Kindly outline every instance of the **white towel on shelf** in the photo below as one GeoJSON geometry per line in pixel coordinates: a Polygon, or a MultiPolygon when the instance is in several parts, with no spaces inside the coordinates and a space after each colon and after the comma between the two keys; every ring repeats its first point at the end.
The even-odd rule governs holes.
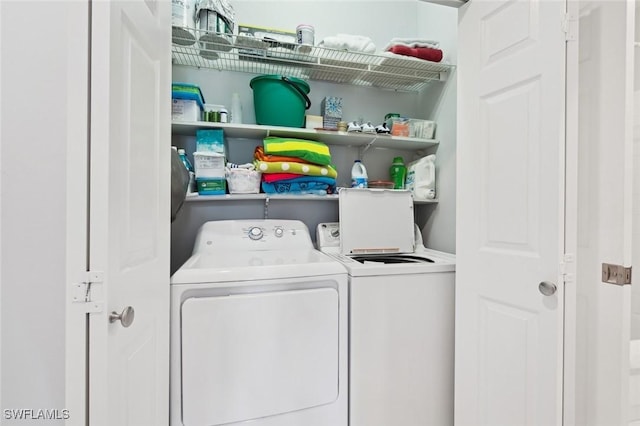
{"type": "Polygon", "coordinates": [[[439,49],[439,42],[437,41],[424,39],[402,38],[392,38],[388,45],[382,51],[388,51],[392,47],[397,45],[401,45],[414,48],[419,47],[426,47],[430,48],[439,49]]]}
{"type": "Polygon", "coordinates": [[[368,37],[359,35],[341,34],[336,34],[338,35],[325,37],[319,44],[319,46],[336,49],[343,50],[366,53],[373,53],[376,51],[376,47],[372,40],[368,37]]]}

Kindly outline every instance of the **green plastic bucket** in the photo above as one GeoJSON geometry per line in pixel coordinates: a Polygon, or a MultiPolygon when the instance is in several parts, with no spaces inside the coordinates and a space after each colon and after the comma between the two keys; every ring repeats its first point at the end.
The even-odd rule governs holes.
{"type": "Polygon", "coordinates": [[[307,95],[310,91],[310,85],[305,81],[297,78],[278,75],[263,75],[253,78],[250,82],[250,86],[253,90],[256,124],[292,127],[304,127],[305,111],[312,105],[307,95]]]}

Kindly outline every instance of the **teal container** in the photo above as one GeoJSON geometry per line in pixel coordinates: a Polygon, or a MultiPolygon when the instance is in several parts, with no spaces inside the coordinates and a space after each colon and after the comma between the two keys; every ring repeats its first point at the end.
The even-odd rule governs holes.
{"type": "Polygon", "coordinates": [[[391,180],[394,185],[394,189],[405,189],[405,185],[407,170],[402,157],[395,157],[390,168],[389,172],[391,180]]]}
{"type": "Polygon", "coordinates": [[[251,79],[250,86],[253,90],[255,116],[257,124],[300,128],[305,126],[305,111],[310,108],[311,102],[307,95],[310,91],[310,85],[305,81],[297,78],[278,75],[263,75],[251,79]]]}

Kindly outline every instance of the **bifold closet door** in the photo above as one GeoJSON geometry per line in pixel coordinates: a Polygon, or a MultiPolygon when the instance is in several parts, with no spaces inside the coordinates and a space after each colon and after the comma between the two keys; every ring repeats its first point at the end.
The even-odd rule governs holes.
{"type": "Polygon", "coordinates": [[[562,425],[564,281],[563,268],[565,245],[565,75],[567,40],[562,24],[567,6],[564,1],[474,1],[459,8],[457,184],[455,419],[458,425],[562,425]]]}
{"type": "Polygon", "coordinates": [[[92,426],[131,425],[166,425],[169,421],[169,357],[170,171],[170,90],[171,76],[170,53],[170,2],[149,0],[130,1],[93,1],[91,9],[91,74],[89,260],[92,273],[92,294],[102,305],[102,310],[90,315],[89,388],[89,421],[92,426]]]}

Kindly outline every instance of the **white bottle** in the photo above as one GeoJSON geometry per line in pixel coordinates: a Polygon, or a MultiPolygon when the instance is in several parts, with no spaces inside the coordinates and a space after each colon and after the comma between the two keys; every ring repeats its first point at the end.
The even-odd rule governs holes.
{"type": "Polygon", "coordinates": [[[240,102],[240,98],[238,93],[232,93],[231,110],[231,123],[240,124],[243,122],[242,113],[242,107],[240,102]]]}
{"type": "Polygon", "coordinates": [[[366,169],[364,165],[360,160],[355,160],[355,161],[352,167],[351,174],[351,188],[368,188],[368,177],[366,169]]]}

